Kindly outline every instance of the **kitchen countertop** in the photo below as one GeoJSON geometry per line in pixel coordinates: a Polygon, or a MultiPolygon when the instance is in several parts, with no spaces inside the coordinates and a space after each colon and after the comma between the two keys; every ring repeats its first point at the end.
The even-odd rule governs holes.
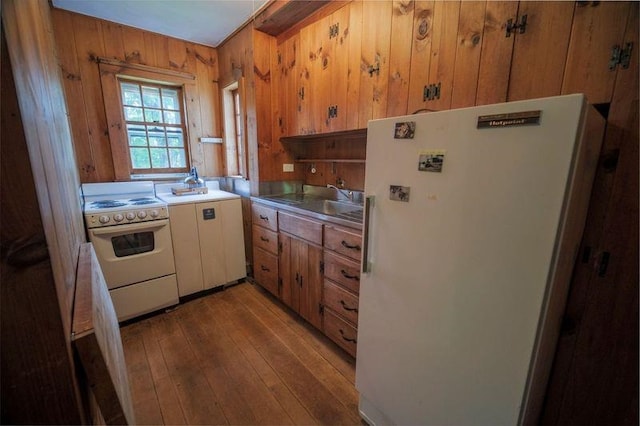
{"type": "Polygon", "coordinates": [[[204,194],[184,195],[173,195],[170,189],[175,186],[180,186],[180,184],[156,184],[156,196],[170,205],[177,205],[181,204],[220,201],[240,198],[240,196],[236,194],[219,190],[218,182],[206,182],[208,189],[208,193],[204,194]]]}
{"type": "Polygon", "coordinates": [[[252,200],[278,209],[308,216],[324,221],[356,229],[362,230],[362,219],[358,220],[352,218],[358,216],[358,210],[362,212],[362,205],[353,203],[341,202],[320,197],[303,194],[287,194],[278,196],[255,196],[251,197],[252,200]],[[344,211],[331,213],[327,212],[337,208],[344,211]]]}

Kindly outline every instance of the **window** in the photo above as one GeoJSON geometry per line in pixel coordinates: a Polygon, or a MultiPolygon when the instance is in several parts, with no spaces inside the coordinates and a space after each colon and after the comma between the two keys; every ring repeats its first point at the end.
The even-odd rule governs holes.
{"type": "Polygon", "coordinates": [[[132,174],[165,173],[188,172],[188,155],[185,135],[186,133],[182,101],[182,91],[180,87],[122,79],[119,78],[123,116],[124,116],[128,148],[132,174]]]}
{"type": "Polygon", "coordinates": [[[240,176],[248,178],[247,156],[246,141],[244,129],[244,118],[242,102],[242,80],[234,82],[223,89],[223,109],[225,133],[224,141],[225,145],[227,175],[232,176],[240,176]]]}

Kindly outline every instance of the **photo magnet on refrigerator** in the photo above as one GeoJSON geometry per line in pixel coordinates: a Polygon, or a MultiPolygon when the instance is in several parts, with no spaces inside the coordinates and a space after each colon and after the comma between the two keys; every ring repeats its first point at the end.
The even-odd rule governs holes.
{"type": "Polygon", "coordinates": [[[408,202],[410,195],[410,187],[401,186],[397,185],[390,185],[390,192],[389,196],[390,200],[408,202]]]}
{"type": "Polygon", "coordinates": [[[410,122],[399,122],[395,123],[394,134],[394,139],[412,139],[414,138],[416,123],[412,121],[410,122]]]}
{"type": "Polygon", "coordinates": [[[420,152],[418,168],[419,171],[436,172],[441,173],[442,171],[443,164],[446,151],[444,150],[431,150],[420,152]]]}

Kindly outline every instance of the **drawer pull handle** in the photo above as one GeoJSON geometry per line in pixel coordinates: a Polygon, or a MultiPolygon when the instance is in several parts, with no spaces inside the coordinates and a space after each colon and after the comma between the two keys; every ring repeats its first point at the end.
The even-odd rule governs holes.
{"type": "Polygon", "coordinates": [[[268,216],[259,215],[260,219],[267,221],[269,220],[268,216]]]}
{"type": "Polygon", "coordinates": [[[352,308],[348,307],[348,305],[343,301],[345,300],[340,300],[340,302],[344,310],[349,311],[355,311],[356,313],[358,312],[358,308],[352,308]]]}
{"type": "Polygon", "coordinates": [[[342,276],[348,279],[359,281],[359,276],[355,275],[350,275],[343,269],[339,272],[341,272],[342,276]]]}
{"type": "Polygon", "coordinates": [[[265,242],[269,242],[269,239],[262,236],[261,235],[260,239],[265,242]]]}
{"type": "Polygon", "coordinates": [[[354,250],[359,251],[361,250],[361,246],[356,244],[357,245],[349,245],[346,241],[342,240],[341,245],[346,248],[354,250]]]}
{"type": "Polygon", "coordinates": [[[261,265],[261,269],[262,271],[266,271],[268,272],[271,270],[263,265],[261,265]]]}
{"type": "Polygon", "coordinates": [[[354,343],[357,343],[357,340],[354,338],[352,338],[346,337],[344,331],[341,329],[339,329],[339,331],[341,335],[343,340],[354,343]]]}

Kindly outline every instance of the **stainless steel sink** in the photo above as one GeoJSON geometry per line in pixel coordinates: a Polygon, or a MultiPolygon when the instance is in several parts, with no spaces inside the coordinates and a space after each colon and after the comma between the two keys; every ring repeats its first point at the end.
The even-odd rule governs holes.
{"type": "Polygon", "coordinates": [[[320,198],[316,196],[304,194],[286,194],[282,195],[264,197],[265,199],[302,209],[325,215],[332,216],[358,223],[362,223],[363,210],[362,205],[355,203],[331,200],[320,198]]]}

